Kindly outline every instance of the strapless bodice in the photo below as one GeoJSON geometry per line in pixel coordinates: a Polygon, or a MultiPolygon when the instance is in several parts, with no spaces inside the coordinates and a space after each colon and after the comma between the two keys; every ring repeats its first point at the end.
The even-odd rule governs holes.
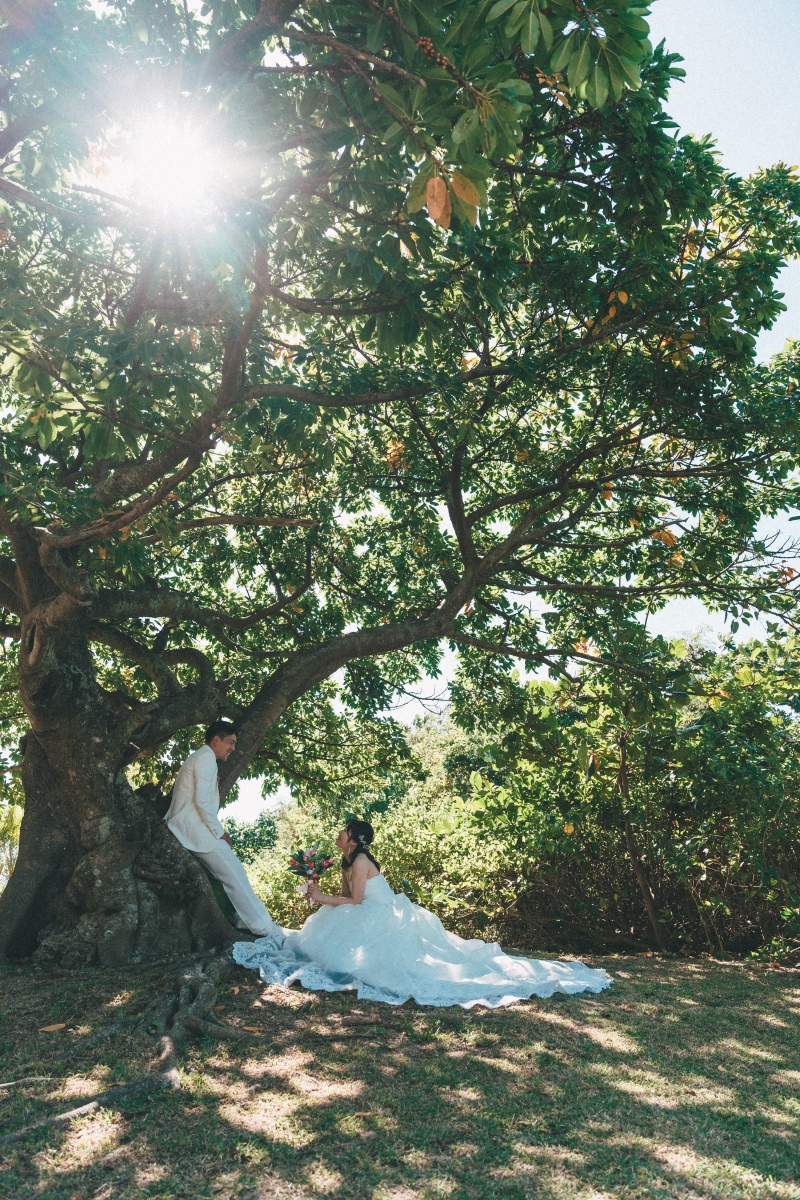
{"type": "Polygon", "coordinates": [[[366,881],[364,897],[361,903],[378,904],[383,905],[390,904],[394,901],[395,895],[382,873],[371,878],[366,881]]]}

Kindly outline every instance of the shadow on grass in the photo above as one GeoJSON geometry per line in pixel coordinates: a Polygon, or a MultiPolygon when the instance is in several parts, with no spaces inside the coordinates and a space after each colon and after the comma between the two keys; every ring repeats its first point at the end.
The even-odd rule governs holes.
{"type": "MultiPolygon", "coordinates": [[[[243,971],[223,995],[225,1019],[264,1028],[263,1044],[197,1042],[182,1053],[183,1091],[157,1094],[118,1113],[98,1112],[61,1130],[37,1134],[7,1155],[0,1194],[22,1198],[230,1197],[239,1200],[310,1200],[321,1197],[379,1200],[522,1200],[531,1196],[557,1200],[665,1200],[800,1200],[800,1051],[796,1034],[800,1005],[800,973],[755,971],[740,966],[640,958],[594,960],[616,976],[614,989],[599,996],[557,997],[493,1013],[385,1007],[354,1000],[348,993],[329,996],[265,989],[243,971]]],[[[36,1021],[64,1019],[70,1004],[84,1006],[72,1028],[98,1028],[145,1000],[154,981],[111,976],[47,978],[18,970],[0,984],[24,999],[6,1047],[6,1079],[45,1048],[34,1074],[54,1077],[0,1094],[0,1118],[4,1131],[79,1102],[78,1097],[141,1074],[147,1055],[135,1037],[103,1047],[66,1069],[51,1064],[57,1053],[46,1038],[70,1036],[33,1032],[36,1021]]]]}

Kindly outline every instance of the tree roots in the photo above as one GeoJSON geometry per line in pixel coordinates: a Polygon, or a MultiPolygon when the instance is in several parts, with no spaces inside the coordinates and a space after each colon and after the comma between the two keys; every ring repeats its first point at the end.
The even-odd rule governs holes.
{"type": "MultiPolygon", "coordinates": [[[[149,1038],[157,1039],[157,1056],[151,1065],[149,1074],[138,1080],[112,1088],[89,1099],[79,1106],[45,1118],[0,1137],[0,1147],[14,1143],[41,1129],[62,1125],[98,1109],[120,1107],[130,1100],[162,1088],[180,1089],[181,1085],[177,1062],[177,1049],[190,1033],[232,1041],[249,1039],[248,1032],[218,1022],[213,1012],[218,984],[234,968],[230,955],[217,955],[209,960],[195,963],[179,972],[169,989],[154,999],[141,1015],[121,1020],[81,1040],[54,1060],[57,1065],[90,1049],[127,1028],[139,1026],[149,1038]]],[[[31,1081],[22,1079],[2,1086],[9,1087],[31,1081]]],[[[44,1080],[51,1077],[30,1077],[44,1080]]]]}

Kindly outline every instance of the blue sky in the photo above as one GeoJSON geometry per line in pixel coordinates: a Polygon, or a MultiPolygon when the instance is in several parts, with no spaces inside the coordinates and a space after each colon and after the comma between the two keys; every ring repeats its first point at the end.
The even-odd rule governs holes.
{"type": "MultiPolygon", "coordinates": [[[[669,49],[683,55],[687,78],[674,86],[668,109],[685,133],[713,135],[726,168],[744,175],[779,161],[800,165],[800,0],[655,0],[650,18],[654,44],[664,38],[669,49]]],[[[722,620],[709,614],[700,601],[674,601],[650,621],[650,628],[671,638],[687,636],[703,628],[712,633],[721,631],[722,620]]],[[[759,348],[764,359],[779,350],[788,336],[800,337],[800,262],[787,267],[780,282],[788,309],[772,330],[762,335],[759,348]]],[[[241,785],[240,798],[224,811],[240,820],[252,820],[264,806],[258,781],[246,781],[241,785]]],[[[398,709],[397,716],[404,721],[423,711],[417,703],[398,709]]],[[[420,691],[441,693],[443,679],[420,691]]],[[[281,788],[281,795],[266,803],[271,807],[288,794],[281,788]]],[[[452,672],[452,664],[445,663],[445,677],[452,672]]],[[[787,533],[794,534],[798,525],[788,525],[787,533]]]]}
{"type": "MultiPolygon", "coordinates": [[[[668,48],[682,55],[686,78],[674,85],[667,107],[683,131],[700,136],[709,132],[714,138],[724,166],[744,176],[772,163],[800,164],[800,0],[655,0],[650,19],[654,45],[663,38],[668,48]]],[[[788,308],[771,330],[762,334],[759,345],[760,357],[767,358],[781,349],[787,337],[800,337],[800,261],[787,266],[779,283],[788,308]]],[[[650,629],[670,637],[685,637],[702,628],[715,633],[723,629],[720,617],[709,614],[700,601],[674,601],[650,622],[650,629]]],[[[770,521],[764,531],[779,531],[796,538],[799,525],[770,521]]]]}
{"type": "MultiPolygon", "coordinates": [[[[669,49],[683,55],[687,79],[674,85],[668,108],[684,132],[714,136],[724,165],[739,174],[749,174],[761,167],[782,161],[791,165],[800,164],[800,0],[655,0],[650,19],[654,45],[663,38],[669,49]]],[[[760,350],[765,358],[780,349],[788,336],[800,337],[800,263],[794,263],[784,273],[781,284],[788,310],[772,330],[761,337],[760,350]]]]}

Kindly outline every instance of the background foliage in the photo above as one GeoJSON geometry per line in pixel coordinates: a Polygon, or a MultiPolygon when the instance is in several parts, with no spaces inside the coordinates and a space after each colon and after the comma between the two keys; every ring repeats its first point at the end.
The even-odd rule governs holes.
{"type": "MultiPolygon", "coordinates": [[[[427,718],[408,734],[414,770],[395,775],[388,790],[362,798],[356,814],[369,817],[376,827],[376,853],[391,884],[437,912],[457,931],[544,950],[638,949],[656,943],[626,845],[624,821],[630,818],[669,949],[692,953],[768,955],[790,961],[800,952],[800,862],[796,834],[800,813],[800,688],[794,639],[777,638],[713,652],[702,646],[648,639],[641,629],[636,633],[639,661],[650,666],[651,678],[619,680],[601,668],[588,668],[575,679],[555,682],[499,678],[492,702],[462,692],[455,715],[471,711],[470,733],[443,719],[427,718]],[[619,789],[619,731],[627,732],[629,804],[619,789]]],[[[255,858],[251,869],[264,899],[282,922],[294,923],[307,913],[285,869],[290,845],[320,841],[329,848],[335,826],[349,811],[307,803],[302,809],[292,804],[278,812],[276,846],[255,858]]]]}

